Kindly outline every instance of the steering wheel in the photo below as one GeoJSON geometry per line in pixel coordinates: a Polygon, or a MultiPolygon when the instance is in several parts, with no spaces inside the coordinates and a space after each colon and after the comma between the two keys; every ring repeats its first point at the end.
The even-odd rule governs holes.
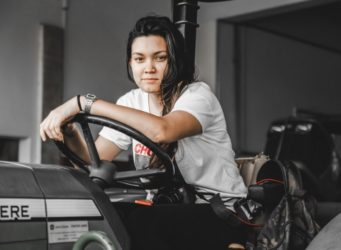
{"type": "Polygon", "coordinates": [[[64,125],[72,123],[76,123],[80,124],[89,153],[91,161],[90,165],[73,152],[67,145],[59,141],[55,141],[56,144],[60,151],[71,161],[87,172],[92,180],[100,185],[102,188],[110,186],[116,182],[129,186],[137,187],[143,189],[159,187],[161,185],[169,185],[174,178],[177,170],[169,156],[164,150],[141,133],[125,124],[104,117],[79,113],[64,125]],[[94,124],[109,127],[125,134],[133,138],[148,147],[164,164],[164,168],[158,169],[147,169],[124,171],[116,171],[116,165],[112,162],[100,160],[90,129],[89,124],[94,124]],[[142,177],[148,177],[152,178],[152,181],[138,184],[129,182],[128,180],[141,178],[142,177]]]}

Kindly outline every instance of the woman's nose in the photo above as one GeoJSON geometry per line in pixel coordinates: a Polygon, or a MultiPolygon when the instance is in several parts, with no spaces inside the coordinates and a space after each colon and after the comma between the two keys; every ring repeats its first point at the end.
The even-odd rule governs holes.
{"type": "Polygon", "coordinates": [[[154,63],[152,60],[147,60],[146,63],[145,69],[145,73],[154,73],[156,70],[154,63]]]}

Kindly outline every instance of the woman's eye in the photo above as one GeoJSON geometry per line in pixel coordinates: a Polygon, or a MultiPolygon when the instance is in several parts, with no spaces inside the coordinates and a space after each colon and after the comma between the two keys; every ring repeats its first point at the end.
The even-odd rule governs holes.
{"type": "Polygon", "coordinates": [[[141,57],[137,57],[133,59],[135,60],[134,61],[138,63],[143,62],[143,58],[141,57]]]}
{"type": "Polygon", "coordinates": [[[156,62],[157,61],[161,62],[166,60],[167,58],[167,56],[157,56],[156,58],[156,62]]]}

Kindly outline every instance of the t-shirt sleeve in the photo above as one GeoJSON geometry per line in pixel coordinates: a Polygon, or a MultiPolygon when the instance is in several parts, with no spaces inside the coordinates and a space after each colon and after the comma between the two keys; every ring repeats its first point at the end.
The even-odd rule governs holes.
{"type": "Polygon", "coordinates": [[[184,111],[189,113],[192,115],[198,120],[202,127],[202,130],[205,131],[209,125],[212,119],[213,114],[212,109],[213,94],[208,86],[198,84],[194,86],[189,86],[183,93],[176,102],[172,110],[172,111],[184,111]]]}
{"type": "MultiPolygon", "coordinates": [[[[107,127],[103,127],[99,133],[99,135],[103,137],[117,145],[120,149],[125,150],[127,150],[131,144],[132,142],[132,138],[118,131],[107,127]]],[[[117,104],[124,106],[128,106],[127,95],[124,95],[118,99],[117,104]]]]}

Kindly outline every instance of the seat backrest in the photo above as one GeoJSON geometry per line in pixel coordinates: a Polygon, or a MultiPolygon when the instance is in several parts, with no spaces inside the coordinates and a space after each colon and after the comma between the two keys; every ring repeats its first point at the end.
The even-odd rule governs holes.
{"type": "Polygon", "coordinates": [[[300,169],[302,173],[303,185],[305,189],[319,200],[340,200],[341,185],[340,184],[341,170],[340,159],[335,146],[333,135],[326,129],[322,123],[317,120],[309,118],[296,117],[289,120],[279,120],[272,122],[267,134],[267,140],[264,152],[272,158],[278,157],[280,161],[289,161],[294,162],[296,166],[300,169]]]}
{"type": "Polygon", "coordinates": [[[269,159],[269,157],[261,153],[253,157],[240,157],[235,159],[235,160],[240,171],[240,173],[243,179],[246,186],[248,187],[253,184],[256,184],[257,176],[259,171],[266,161],[267,162],[269,159]]]}
{"type": "Polygon", "coordinates": [[[330,165],[333,158],[333,154],[334,146],[332,137],[319,122],[311,119],[302,119],[296,118],[289,121],[285,120],[279,120],[275,121],[271,124],[267,134],[267,140],[265,148],[265,154],[269,154],[270,158],[275,158],[279,152],[278,159],[281,160],[287,160],[301,162],[317,177],[324,175],[330,165]],[[280,147],[280,152],[277,151],[280,147]]]}

